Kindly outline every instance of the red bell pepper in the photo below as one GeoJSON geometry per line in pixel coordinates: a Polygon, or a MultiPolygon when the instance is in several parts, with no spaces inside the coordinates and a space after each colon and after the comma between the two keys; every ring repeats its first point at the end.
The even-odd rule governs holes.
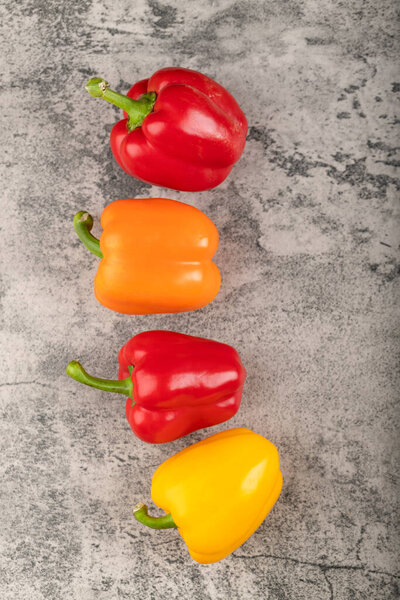
{"type": "Polygon", "coordinates": [[[138,334],[125,344],[119,352],[119,381],[100,379],[89,375],[77,361],[70,362],[67,368],[67,374],[79,382],[100,389],[124,394],[128,396],[126,404],[126,417],[134,433],[142,440],[151,443],[162,443],[172,441],[199,429],[205,428],[226,421],[235,415],[239,408],[246,373],[239,356],[235,349],[228,345],[206,339],[168,331],[149,331],[138,334]]]}
{"type": "Polygon", "coordinates": [[[247,120],[233,96],[219,84],[203,74],[189,69],[171,67],[159,70],[149,78],[137,82],[125,96],[110,90],[109,85],[103,78],[93,78],[87,83],[86,90],[94,97],[100,97],[124,110],[126,118],[118,122],[111,131],[110,140],[113,155],[123,170],[129,174],[148,183],[183,191],[202,191],[219,185],[227,176],[242,154],[247,132],[247,120]]]}

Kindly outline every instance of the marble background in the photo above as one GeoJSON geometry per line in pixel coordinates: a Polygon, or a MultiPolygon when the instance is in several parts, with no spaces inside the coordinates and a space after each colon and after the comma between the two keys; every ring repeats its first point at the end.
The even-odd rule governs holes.
{"type": "Polygon", "coordinates": [[[399,323],[399,164],[398,110],[400,94],[395,0],[270,0],[201,0],[197,2],[146,0],[3,0],[0,7],[1,159],[1,256],[0,587],[2,600],[233,599],[393,599],[399,597],[398,467],[399,323]],[[201,431],[166,446],[150,446],[135,440],[124,418],[124,399],[77,385],[64,374],[67,361],[78,358],[92,373],[114,377],[119,347],[136,332],[160,328],[213,337],[238,347],[248,372],[242,408],[228,426],[247,426],[271,439],[279,447],[285,485],[279,502],[255,534],[225,561],[204,567],[193,562],[176,531],[156,532],[139,527],[130,511],[139,500],[149,500],[151,475],[164,458],[207,435],[201,431]],[[83,87],[89,76],[104,75],[116,90],[126,91],[132,83],[169,64],[198,69],[217,79],[235,95],[249,119],[249,133],[244,155],[227,180],[215,190],[198,194],[180,193],[149,186],[126,176],[112,159],[107,137],[119,111],[88,96],[83,87]],[[158,195],[175,198],[199,207],[214,220],[221,234],[216,260],[224,277],[219,297],[203,310],[188,314],[141,317],[117,315],[97,304],[92,289],[97,260],[82,247],[71,226],[76,210],[90,210],[97,222],[104,206],[117,198],[158,195]]]}

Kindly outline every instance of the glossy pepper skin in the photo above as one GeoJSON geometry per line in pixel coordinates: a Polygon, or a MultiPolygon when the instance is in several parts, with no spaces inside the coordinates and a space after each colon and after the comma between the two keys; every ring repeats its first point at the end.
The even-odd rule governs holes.
{"type": "Polygon", "coordinates": [[[99,242],[90,233],[93,223],[93,217],[82,211],[75,215],[74,222],[75,231],[88,249],[102,258],[94,283],[95,296],[101,304],[117,312],[129,314],[173,313],[195,310],[211,302],[218,293],[221,279],[219,271],[212,258],[218,247],[218,231],[210,219],[198,209],[174,200],[159,198],[144,199],[127,199],[114,201],[106,207],[101,216],[103,231],[99,242]]]}
{"type": "Polygon", "coordinates": [[[133,85],[126,96],[113,92],[106,81],[100,78],[91,79],[85,88],[93,97],[100,97],[124,109],[126,118],[118,122],[111,131],[110,142],[114,157],[123,170],[129,174],[148,183],[183,191],[202,191],[219,185],[227,176],[243,152],[247,131],[247,120],[233,96],[217,82],[198,72],[182,68],[170,67],[159,70],[148,79],[142,80],[133,85]]]}
{"type": "Polygon", "coordinates": [[[72,378],[91,386],[127,395],[126,408],[126,417],[135,435],[144,441],[151,443],[162,443],[172,441],[199,429],[205,428],[225,421],[234,416],[239,409],[246,372],[236,350],[229,345],[206,339],[168,331],[147,331],[135,336],[123,346],[119,353],[119,381],[104,380],[88,375],[78,362],[70,362],[66,371],[72,378]]]}
{"type": "Polygon", "coordinates": [[[135,519],[155,529],[176,527],[186,543],[193,559],[200,563],[214,563],[224,558],[245,542],[261,524],[279,497],[282,487],[282,479],[277,448],[265,438],[243,427],[224,431],[211,436],[185,449],[165,461],[154,473],[151,492],[153,502],[166,512],[161,518],[148,516],[146,505],[139,503],[134,510],[135,519]]]}

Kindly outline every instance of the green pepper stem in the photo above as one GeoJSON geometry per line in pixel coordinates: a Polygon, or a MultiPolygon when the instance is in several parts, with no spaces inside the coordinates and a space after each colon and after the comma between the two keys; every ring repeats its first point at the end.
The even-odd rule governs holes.
{"type": "Polygon", "coordinates": [[[137,101],[127,96],[118,93],[110,89],[108,82],[101,78],[97,77],[89,80],[85,87],[91,96],[96,98],[99,97],[109,102],[125,111],[128,115],[128,130],[131,131],[140,126],[146,117],[152,110],[156,100],[156,93],[151,92],[143,94],[137,101]]]}
{"type": "Polygon", "coordinates": [[[68,365],[66,371],[69,376],[75,380],[86,385],[102,390],[110,392],[123,394],[133,399],[133,385],[131,377],[133,367],[128,367],[129,375],[126,379],[120,380],[111,380],[95,377],[88,374],[78,361],[71,361],[68,365]]]}
{"type": "Polygon", "coordinates": [[[100,249],[100,243],[98,239],[93,236],[90,232],[93,226],[93,219],[91,215],[84,211],[80,211],[74,216],[73,223],[74,229],[77,234],[79,238],[88,250],[100,258],[103,258],[103,255],[100,249]]]}
{"type": "Polygon", "coordinates": [[[177,526],[174,522],[170,513],[164,515],[159,517],[155,517],[148,515],[148,507],[143,503],[138,503],[133,510],[133,514],[136,520],[145,525],[151,528],[156,529],[161,529],[176,528],[177,526]]]}

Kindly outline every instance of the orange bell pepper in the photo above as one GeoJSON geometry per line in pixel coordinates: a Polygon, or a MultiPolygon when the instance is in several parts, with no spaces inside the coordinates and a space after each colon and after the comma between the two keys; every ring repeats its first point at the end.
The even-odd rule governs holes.
{"type": "Polygon", "coordinates": [[[220,283],[220,273],[212,258],[218,248],[218,231],[210,219],[197,208],[171,199],[152,198],[148,199],[126,199],[114,201],[106,207],[101,216],[103,231],[99,242],[90,232],[93,225],[93,218],[83,210],[74,216],[74,228],[80,239],[90,251],[102,259],[94,283],[95,296],[101,304],[117,312],[131,314],[174,313],[198,309],[212,301],[219,291],[220,283]]]}

